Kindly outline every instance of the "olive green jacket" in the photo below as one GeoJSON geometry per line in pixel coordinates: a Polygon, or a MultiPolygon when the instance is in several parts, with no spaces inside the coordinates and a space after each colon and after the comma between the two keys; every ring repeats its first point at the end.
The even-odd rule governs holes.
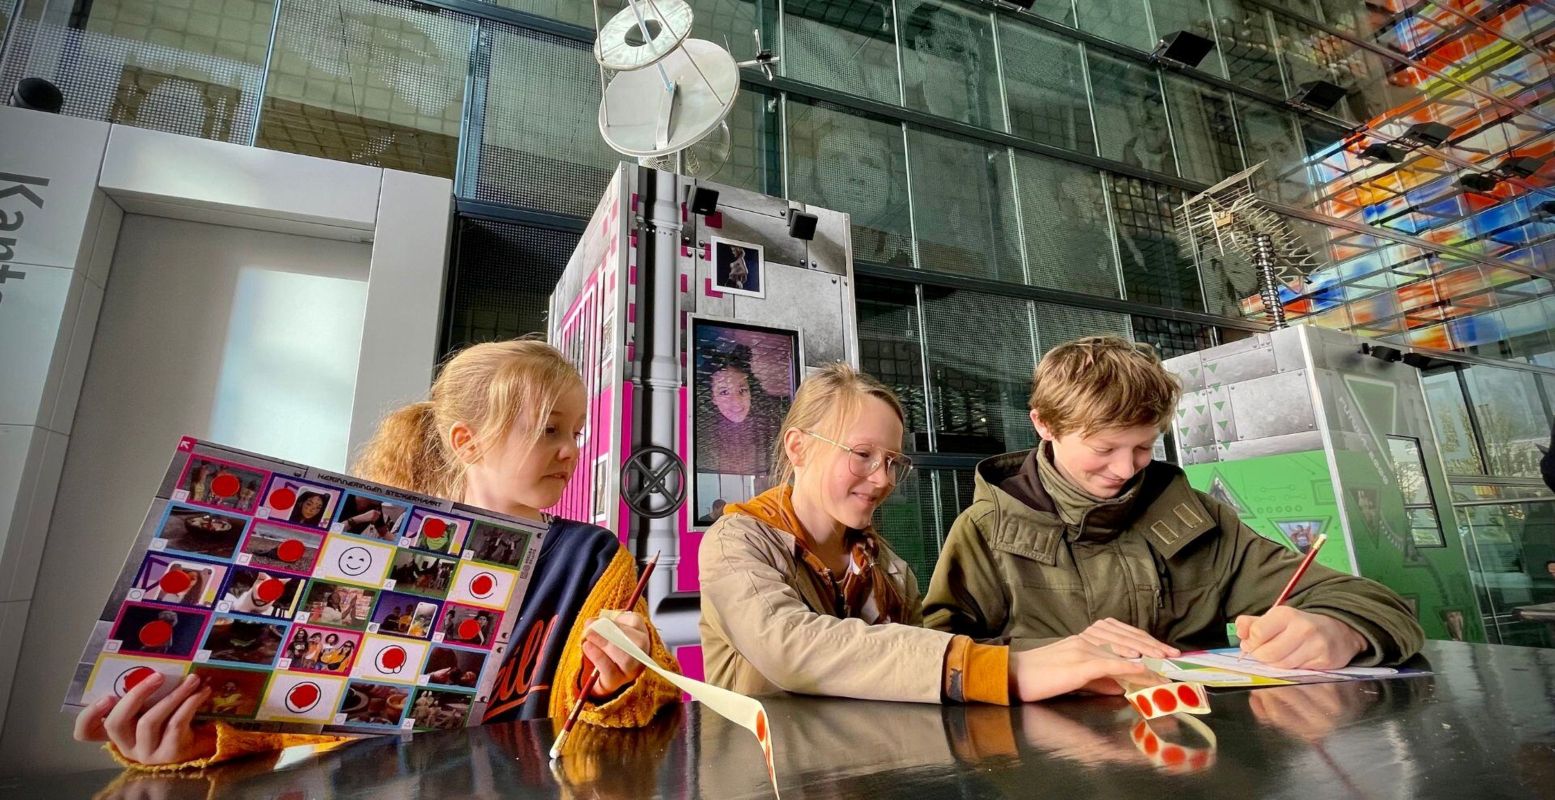
{"type": "MultiPolygon", "coordinates": [[[[977,469],[973,504],[956,519],[939,559],[924,601],[925,626],[1026,649],[1084,631],[1092,622],[1111,617],[1144,630],[1160,640],[1187,649],[1227,646],[1226,624],[1242,614],[1265,614],[1298,565],[1302,556],[1246,527],[1230,507],[1191,487],[1180,468],[1153,461],[1121,497],[1067,512],[1079,525],[1065,524],[1051,495],[1039,487],[1035,508],[1000,488],[1000,483],[1019,474],[1029,452],[1006,454],[982,462],[977,469]]],[[[1370,644],[1352,663],[1359,666],[1395,664],[1415,654],[1423,642],[1422,630],[1400,597],[1376,582],[1313,564],[1287,602],[1293,607],[1339,619],[1359,632],[1370,644]]]]}

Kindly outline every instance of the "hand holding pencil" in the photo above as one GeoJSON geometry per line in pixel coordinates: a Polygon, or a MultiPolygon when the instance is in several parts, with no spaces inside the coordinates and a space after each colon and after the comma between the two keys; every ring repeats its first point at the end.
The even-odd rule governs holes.
{"type": "MultiPolygon", "coordinates": [[[[625,653],[607,643],[595,633],[588,632],[583,641],[583,651],[592,666],[570,712],[549,753],[551,760],[560,756],[564,742],[579,718],[584,705],[596,691],[608,695],[633,680],[643,672],[643,666],[625,653]]],[[[634,591],[624,606],[623,613],[615,618],[615,623],[623,630],[641,634],[641,641],[635,644],[646,650],[649,639],[646,620],[631,611],[643,595],[659,558],[657,552],[643,568],[634,591]]]]}
{"type": "Polygon", "coordinates": [[[1300,610],[1285,604],[1327,540],[1326,535],[1320,535],[1290,578],[1268,612],[1260,616],[1242,615],[1236,619],[1237,633],[1241,640],[1242,656],[1274,667],[1286,669],[1334,669],[1343,667],[1368,646],[1365,637],[1335,617],[1300,610]]]}

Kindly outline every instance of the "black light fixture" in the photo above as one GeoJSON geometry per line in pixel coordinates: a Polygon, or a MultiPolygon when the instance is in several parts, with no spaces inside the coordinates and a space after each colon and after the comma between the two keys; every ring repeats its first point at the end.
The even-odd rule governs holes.
{"type": "Polygon", "coordinates": [[[1555,222],[1555,200],[1541,202],[1534,208],[1533,217],[1539,221],[1548,222],[1555,222]]]}
{"type": "Polygon", "coordinates": [[[788,224],[789,235],[794,238],[805,241],[813,240],[818,222],[818,217],[811,213],[790,209],[788,224]]]}
{"type": "Polygon", "coordinates": [[[1379,344],[1363,343],[1360,349],[1361,353],[1389,363],[1401,361],[1404,357],[1403,351],[1397,348],[1379,344]]]}
{"type": "Polygon", "coordinates": [[[1326,112],[1330,110],[1342,100],[1346,94],[1345,90],[1336,84],[1321,79],[1300,84],[1297,93],[1288,99],[1291,104],[1303,109],[1326,112]]]}
{"type": "Polygon", "coordinates": [[[1400,141],[1418,146],[1436,147],[1441,145],[1449,139],[1453,133],[1453,127],[1439,122],[1421,122],[1410,127],[1400,139],[1400,141]]]}
{"type": "Polygon", "coordinates": [[[1469,172],[1460,176],[1457,181],[1458,185],[1466,190],[1479,193],[1488,193],[1494,190],[1500,179],[1491,173],[1481,173],[1469,172]]]}
{"type": "Polygon", "coordinates": [[[1545,163],[1546,158],[1536,156],[1513,153],[1504,158],[1496,172],[1509,176],[1521,178],[1528,178],[1535,174],[1545,163]]]}
{"type": "Polygon", "coordinates": [[[1213,41],[1188,31],[1175,31],[1161,38],[1152,55],[1152,59],[1162,60],[1192,68],[1197,67],[1208,54],[1214,49],[1215,45],[1213,41]]]}
{"type": "Polygon", "coordinates": [[[59,88],[49,81],[41,78],[30,77],[22,79],[14,86],[7,104],[14,107],[50,113],[60,113],[64,100],[63,95],[59,88]]]}
{"type": "Polygon", "coordinates": [[[1397,164],[1402,162],[1406,155],[1405,151],[1383,142],[1372,142],[1362,150],[1361,155],[1371,160],[1397,164]]]}
{"type": "Polygon", "coordinates": [[[705,216],[716,212],[719,198],[719,191],[699,186],[693,189],[690,204],[690,209],[693,213],[705,216]]]}
{"type": "Polygon", "coordinates": [[[1439,360],[1427,355],[1415,352],[1404,353],[1402,359],[1403,363],[1420,370],[1427,370],[1448,363],[1439,360]]]}
{"type": "Polygon", "coordinates": [[[1026,11],[1030,11],[1036,0],[1003,0],[1006,4],[1014,6],[1026,11]]]}

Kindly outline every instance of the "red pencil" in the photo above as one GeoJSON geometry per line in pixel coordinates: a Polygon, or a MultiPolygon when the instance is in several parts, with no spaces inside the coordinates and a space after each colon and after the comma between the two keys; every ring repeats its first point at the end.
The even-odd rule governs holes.
{"type": "MultiPolygon", "coordinates": [[[[551,759],[558,758],[565,740],[579,718],[587,697],[599,678],[599,671],[596,665],[583,685],[583,686],[549,754],[551,759]]],[[[660,554],[656,553],[644,567],[637,586],[622,610],[631,611],[645,591],[648,581],[656,566],[660,554]]]]}
{"type": "MultiPolygon", "coordinates": [[[[1327,538],[1326,534],[1320,534],[1279,595],[1271,606],[1270,611],[1286,602],[1299,581],[1315,559],[1319,551],[1326,542],[1327,538]]],[[[1239,655],[1239,661],[1246,654],[1239,655]]]]}

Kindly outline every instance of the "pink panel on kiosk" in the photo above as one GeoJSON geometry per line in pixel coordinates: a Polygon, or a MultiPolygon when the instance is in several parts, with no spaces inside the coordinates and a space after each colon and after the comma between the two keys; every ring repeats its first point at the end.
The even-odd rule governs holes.
{"type": "MultiPolygon", "coordinates": [[[[701,681],[705,681],[705,671],[703,661],[702,647],[698,645],[684,646],[676,648],[674,654],[680,666],[682,674],[693,679],[701,681]]],[[[684,695],[683,701],[690,702],[690,695],[684,695]]]]}
{"type": "MultiPolygon", "coordinates": [[[[700,587],[698,555],[703,533],[692,529],[692,510],[691,506],[692,494],[688,485],[687,501],[682,507],[678,516],[680,522],[679,543],[680,560],[677,567],[676,591],[698,591],[700,587]]],[[[687,389],[683,385],[678,392],[678,403],[680,426],[677,448],[679,453],[689,462],[689,406],[687,389]]],[[[695,479],[688,466],[686,474],[688,482],[695,479]]]]}

